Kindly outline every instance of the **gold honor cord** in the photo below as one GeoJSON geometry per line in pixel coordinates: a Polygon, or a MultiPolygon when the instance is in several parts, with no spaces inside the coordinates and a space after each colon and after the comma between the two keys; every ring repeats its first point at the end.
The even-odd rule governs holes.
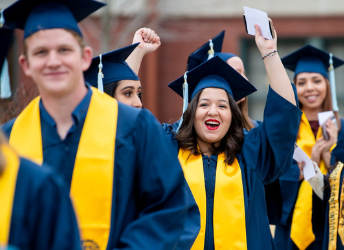
{"type": "Polygon", "coordinates": [[[342,206],[344,201],[344,186],[342,186],[340,201],[340,210],[339,207],[339,202],[338,200],[340,184],[340,178],[343,167],[343,163],[339,162],[335,169],[331,174],[329,179],[331,191],[329,202],[329,241],[328,250],[335,250],[337,246],[337,233],[339,233],[342,242],[343,244],[344,234],[343,215],[341,212],[343,208],[342,206]],[[340,217],[338,221],[339,215],[340,217]]]}
{"type": "MultiPolygon", "coordinates": [[[[312,195],[313,191],[312,188],[308,182],[303,180],[299,189],[298,195],[294,210],[292,219],[291,232],[290,237],[300,250],[304,250],[315,240],[315,236],[313,232],[312,225],[312,195]]],[[[297,140],[297,144],[310,158],[312,153],[312,149],[316,141],[310,125],[307,119],[305,114],[303,113],[301,117],[301,121],[299,129],[299,134],[297,140]]],[[[327,169],[323,161],[321,159],[320,165],[320,169],[323,174],[327,174],[327,169]]],[[[320,126],[317,133],[317,139],[322,136],[322,130],[320,126]]],[[[331,149],[331,151],[335,146],[335,144],[331,149]]]]}
{"type": "Polygon", "coordinates": [[[5,145],[1,145],[1,152],[4,156],[6,161],[6,167],[3,173],[0,177],[0,202],[1,206],[0,221],[0,249],[7,246],[9,237],[13,206],[13,204],[15,193],[17,179],[20,163],[19,159],[15,153],[9,147],[5,145]]]}
{"type": "MultiPolygon", "coordinates": [[[[246,232],[245,212],[244,195],[242,181],[241,170],[237,158],[232,165],[225,164],[225,155],[222,153],[218,155],[215,187],[213,220],[214,222],[214,244],[216,250],[223,249],[247,249],[246,232]]],[[[185,177],[199,208],[201,216],[201,228],[192,248],[192,250],[204,249],[206,222],[206,195],[204,177],[202,155],[190,155],[190,151],[180,149],[178,157],[184,172],[185,177]]]]}
{"type": "MultiPolygon", "coordinates": [[[[118,110],[117,101],[103,93],[92,87],[93,92],[78,148],[71,185],[71,195],[75,208],[82,237],[84,244],[96,246],[101,250],[105,250],[107,246],[110,231],[114,164],[114,158],[115,140],[117,124],[117,114],[118,110]]],[[[10,143],[21,155],[39,162],[43,162],[43,152],[42,145],[39,109],[39,99],[35,98],[23,111],[15,122],[13,126],[10,138],[10,143]]]]}

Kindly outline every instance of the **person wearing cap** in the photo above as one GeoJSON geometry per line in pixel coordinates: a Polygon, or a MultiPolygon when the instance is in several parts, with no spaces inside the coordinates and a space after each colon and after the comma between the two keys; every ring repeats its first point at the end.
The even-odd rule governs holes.
{"type": "MultiPolygon", "coordinates": [[[[144,37],[149,37],[150,30],[147,35],[141,34],[142,29],[135,33],[135,37],[139,31],[140,39],[134,37],[134,41],[142,39],[141,43],[145,43],[143,47],[139,48],[139,52],[137,51],[138,47],[138,43],[104,54],[94,58],[93,59],[90,67],[84,74],[86,82],[97,83],[93,80],[98,79],[98,83],[93,87],[104,88],[104,92],[120,102],[138,108],[142,108],[142,104],[139,95],[133,94],[133,91],[141,91],[141,85],[138,77],[134,71],[126,62],[127,61],[133,65],[135,70],[138,71],[140,67],[140,63],[145,53],[154,42],[148,42],[143,41],[144,37]],[[103,72],[98,72],[100,67],[103,72]],[[134,60],[136,59],[141,57],[141,60],[134,60]],[[134,52],[134,56],[130,57],[134,52]],[[96,78],[100,75],[100,78],[96,78]]],[[[185,185],[185,192],[187,196],[188,212],[185,225],[185,231],[179,241],[178,245],[178,249],[190,249],[198,234],[200,227],[200,217],[198,208],[188,185],[185,185]]]]}
{"type": "MultiPolygon", "coordinates": [[[[129,51],[130,53],[119,55],[119,51],[110,52],[105,55],[106,57],[103,61],[103,71],[105,71],[103,82],[104,88],[104,92],[119,101],[132,107],[142,108],[142,88],[141,83],[137,75],[143,58],[147,54],[152,52],[159,48],[161,44],[160,39],[154,31],[148,28],[141,28],[135,32],[133,40],[133,46],[136,45],[129,51]],[[119,62],[120,64],[114,63],[119,62]],[[128,66],[130,67],[123,67],[128,66]]],[[[98,65],[95,61],[99,62],[99,60],[94,57],[94,61],[86,74],[86,78],[91,77],[94,79],[94,71],[98,71],[98,65]]],[[[131,48],[129,45],[127,49],[131,48]]]]}
{"type": "MultiPolygon", "coordinates": [[[[221,52],[225,33],[225,31],[222,31],[214,37],[208,42],[204,44],[199,48],[189,55],[187,66],[187,71],[189,71],[193,68],[199,65],[210,58],[214,56],[218,56],[227,63],[241,75],[248,80],[245,74],[245,70],[243,62],[240,57],[234,54],[230,53],[221,52]]],[[[265,194],[267,207],[268,211],[269,223],[274,224],[278,223],[281,217],[282,211],[282,198],[281,198],[279,182],[276,181],[265,186],[265,194]]],[[[249,131],[254,128],[259,126],[261,123],[261,121],[252,120],[248,114],[248,97],[245,97],[237,102],[240,110],[243,117],[243,124],[245,131],[249,131]]],[[[165,125],[166,129],[168,129],[172,131],[175,126],[174,124],[168,126],[165,125]]]]}
{"type": "MultiPolygon", "coordinates": [[[[335,114],[337,126],[330,120],[327,121],[324,127],[329,135],[328,141],[323,136],[323,128],[319,126],[318,113],[328,111],[338,111],[335,94],[330,94],[333,89],[334,81],[330,81],[333,77],[333,68],[343,65],[344,61],[310,45],[307,45],[281,59],[285,67],[295,72],[294,81],[297,91],[300,108],[303,112],[297,139],[296,144],[319,166],[320,170],[323,174],[327,173],[333,163],[333,160],[331,164],[331,151],[335,146],[338,137],[342,137],[344,134],[343,126],[344,120],[338,118],[338,113],[334,112],[335,114]],[[328,72],[329,66],[332,66],[332,71],[328,72]],[[329,63],[331,59],[334,63],[329,63]]],[[[282,192],[283,208],[283,212],[281,220],[276,228],[274,241],[277,249],[320,249],[323,243],[324,215],[324,211],[321,200],[312,192],[312,188],[303,178],[303,174],[299,169],[298,163],[294,161],[291,169],[283,176],[279,180],[282,192]]]]}
{"type": "Polygon", "coordinates": [[[83,46],[82,34],[76,23],[101,7],[102,3],[91,0],[66,1],[20,0],[3,11],[5,24],[11,27],[24,29],[24,48],[25,54],[20,56],[19,61],[26,75],[32,78],[37,85],[40,95],[29,104],[17,118],[5,124],[3,129],[9,138],[10,145],[22,156],[29,158],[40,164],[48,164],[62,179],[72,198],[77,217],[84,249],[174,249],[184,229],[187,205],[183,186],[187,185],[177,158],[171,154],[171,146],[155,118],[144,110],[132,108],[117,101],[85,83],[83,73],[91,65],[92,53],[91,47],[83,46]]]}
{"type": "MultiPolygon", "coordinates": [[[[74,212],[70,198],[61,181],[57,179],[53,173],[46,168],[41,168],[36,164],[26,159],[17,156],[14,150],[8,145],[4,135],[0,132],[0,202],[1,206],[0,221],[0,249],[7,247],[14,247],[18,249],[55,249],[68,250],[72,249],[81,250],[79,232],[74,212]]],[[[3,65],[11,43],[13,30],[10,29],[0,28],[0,70],[1,75],[3,75],[3,65]]]]}
{"type": "MultiPolygon", "coordinates": [[[[204,44],[199,48],[192,53],[190,55],[188,59],[187,66],[187,71],[189,71],[193,68],[199,65],[214,56],[218,56],[226,62],[239,73],[245,78],[246,78],[244,66],[241,58],[236,55],[231,53],[221,52],[222,48],[225,31],[222,31],[214,37],[208,42],[204,44]]],[[[238,101],[239,107],[242,113],[244,120],[244,128],[248,131],[253,128],[258,126],[260,123],[260,121],[256,121],[249,118],[248,113],[248,102],[246,97],[238,101]]]]}
{"type": "Polygon", "coordinates": [[[264,121],[261,126],[244,133],[241,113],[236,102],[257,90],[249,82],[230,66],[217,56],[210,59],[189,71],[183,76],[169,84],[170,88],[184,98],[184,104],[185,109],[180,129],[177,134],[170,133],[170,139],[175,141],[176,152],[182,165],[186,179],[199,207],[201,215],[201,229],[192,249],[273,249],[273,245],[266,208],[264,193],[264,185],[276,180],[290,168],[292,160],[292,154],[300,120],[301,112],[296,105],[297,101],[294,92],[277,52],[277,37],[273,40],[266,40],[261,36],[259,28],[256,24],[256,44],[262,55],[269,79],[270,87],[264,114],[264,121]]]}

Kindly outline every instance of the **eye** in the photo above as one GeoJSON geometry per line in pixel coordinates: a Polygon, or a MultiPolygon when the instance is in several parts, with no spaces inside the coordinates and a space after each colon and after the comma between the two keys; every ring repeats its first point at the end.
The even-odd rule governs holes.
{"type": "Polygon", "coordinates": [[[220,104],[219,107],[222,108],[227,108],[227,106],[223,104],[220,104]]]}
{"type": "Polygon", "coordinates": [[[64,53],[71,51],[69,48],[61,48],[60,47],[59,52],[64,53]]]}
{"type": "Polygon", "coordinates": [[[45,50],[39,50],[35,52],[34,55],[44,55],[48,52],[45,50]]]}
{"type": "Polygon", "coordinates": [[[206,103],[200,103],[200,105],[198,106],[203,107],[207,107],[209,105],[206,103]]]}
{"type": "Polygon", "coordinates": [[[322,82],[320,79],[316,79],[315,81],[314,79],[314,83],[318,84],[322,82]]]}
{"type": "Polygon", "coordinates": [[[132,93],[132,91],[128,91],[123,93],[125,94],[124,95],[127,97],[131,97],[132,93]]]}
{"type": "Polygon", "coordinates": [[[137,93],[138,96],[141,101],[142,99],[142,93],[137,93]]]}
{"type": "Polygon", "coordinates": [[[298,82],[297,84],[298,86],[302,86],[306,83],[304,82],[298,82]]]}

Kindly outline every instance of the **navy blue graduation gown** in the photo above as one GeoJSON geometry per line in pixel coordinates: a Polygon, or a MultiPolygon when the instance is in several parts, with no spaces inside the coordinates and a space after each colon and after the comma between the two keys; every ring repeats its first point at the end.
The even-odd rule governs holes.
{"type": "MultiPolygon", "coordinates": [[[[257,127],[249,131],[244,133],[244,143],[241,150],[236,156],[241,168],[244,194],[246,221],[247,250],[265,250],[274,249],[270,231],[266,205],[264,185],[271,183],[288,171],[291,165],[294,148],[302,112],[295,106],[276,93],[270,87],[264,113],[264,121],[257,127]]],[[[217,156],[210,156],[209,163],[209,171],[204,171],[205,177],[207,211],[213,209],[214,200],[215,179],[217,156]]],[[[206,249],[213,249],[214,242],[212,218],[207,218],[205,245],[206,249]]],[[[178,155],[178,143],[175,139],[175,134],[172,129],[168,124],[163,124],[167,135],[176,147],[174,151],[178,155]]],[[[205,170],[208,166],[204,161],[208,162],[208,158],[203,156],[203,166],[205,170]]]]}
{"type": "MultiPolygon", "coordinates": [[[[282,198],[282,217],[279,223],[276,227],[274,242],[277,249],[294,250],[298,249],[290,237],[291,224],[294,208],[297,198],[301,181],[299,181],[299,176],[300,172],[296,161],[293,161],[291,168],[287,173],[280,178],[280,182],[282,198]]],[[[325,212],[322,200],[313,192],[312,199],[313,202],[312,207],[313,208],[312,215],[312,228],[315,235],[315,241],[310,244],[307,250],[313,250],[322,249],[324,233],[325,212]]],[[[338,141],[340,138],[344,138],[344,120],[341,119],[342,128],[338,135],[338,141]]],[[[332,156],[331,164],[334,164],[335,160],[332,156]]]]}
{"type": "Polygon", "coordinates": [[[21,250],[31,249],[38,250],[81,250],[79,231],[71,202],[67,191],[62,183],[52,172],[40,167],[28,160],[21,158],[16,184],[8,244],[21,250]]]}
{"type": "MultiPolygon", "coordinates": [[[[147,110],[134,108],[118,102],[118,117],[115,150],[114,177],[111,226],[108,249],[175,249],[184,231],[184,225],[187,215],[188,199],[185,186],[187,184],[177,157],[171,153],[171,144],[157,120],[147,110]]],[[[44,163],[49,164],[63,179],[68,190],[70,189],[76,153],[92,92],[90,89],[86,96],[74,111],[72,115],[74,122],[66,138],[62,142],[57,133],[55,123],[45,110],[42,104],[40,106],[43,152],[44,163]]],[[[14,120],[3,126],[5,133],[9,137],[14,120]]]]}

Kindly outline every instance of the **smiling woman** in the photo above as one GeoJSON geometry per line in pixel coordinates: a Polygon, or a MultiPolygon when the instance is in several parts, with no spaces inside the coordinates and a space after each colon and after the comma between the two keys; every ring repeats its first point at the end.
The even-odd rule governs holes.
{"type": "MultiPolygon", "coordinates": [[[[301,112],[296,106],[295,94],[277,52],[273,57],[267,57],[264,61],[271,87],[268,95],[264,115],[264,122],[259,126],[244,133],[243,126],[243,117],[236,103],[257,90],[244,77],[219,57],[215,56],[188,71],[185,75],[170,83],[169,87],[184,98],[185,103],[190,102],[185,111],[179,131],[175,133],[171,129],[173,125],[164,125],[166,133],[174,144],[187,181],[200,211],[201,219],[201,229],[191,249],[237,249],[260,250],[273,249],[266,208],[264,193],[264,185],[270,183],[278,178],[289,169],[292,159],[292,154],[300,120],[301,112]]],[[[263,38],[257,25],[256,30],[256,43],[263,56],[277,49],[276,38],[270,41],[263,38]]]]}
{"type": "MultiPolygon", "coordinates": [[[[318,113],[328,111],[333,111],[331,91],[328,70],[331,67],[330,62],[331,54],[309,45],[307,45],[302,48],[281,59],[285,67],[295,72],[294,81],[297,91],[299,101],[299,105],[303,112],[297,139],[296,144],[305,151],[312,161],[317,163],[322,173],[326,175],[331,170],[331,166],[334,162],[334,158],[331,159],[331,152],[337,143],[337,139],[344,136],[343,126],[344,120],[339,118],[338,112],[334,112],[336,119],[336,126],[331,120],[327,121],[325,128],[330,137],[327,141],[323,137],[323,127],[319,127],[318,113]]],[[[283,203],[283,214],[281,219],[276,228],[274,241],[277,249],[285,250],[304,249],[310,250],[317,249],[321,249],[323,245],[323,233],[325,220],[322,202],[317,196],[313,194],[311,187],[304,179],[303,173],[299,169],[298,163],[294,160],[291,169],[279,179],[283,203]]],[[[341,66],[344,62],[337,57],[333,57],[333,68],[341,66]]]]}
{"type": "Polygon", "coordinates": [[[207,88],[198,92],[190,103],[190,107],[184,114],[185,121],[182,125],[176,138],[178,141],[181,148],[189,149],[192,154],[198,155],[199,153],[198,147],[204,155],[218,154],[222,152],[225,152],[227,164],[232,164],[236,154],[241,148],[243,141],[243,135],[242,131],[243,127],[242,122],[242,118],[238,106],[232,96],[222,89],[218,88],[207,88]]]}

